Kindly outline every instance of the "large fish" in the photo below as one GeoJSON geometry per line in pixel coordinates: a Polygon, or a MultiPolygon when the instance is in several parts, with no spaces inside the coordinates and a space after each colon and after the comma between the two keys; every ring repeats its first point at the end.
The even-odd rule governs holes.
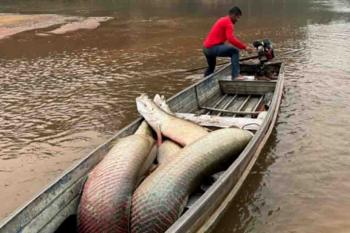
{"type": "Polygon", "coordinates": [[[228,128],[233,128],[231,127],[239,128],[243,128],[249,130],[258,130],[266,116],[267,112],[260,112],[257,118],[235,117],[227,117],[212,115],[199,115],[187,113],[173,113],[167,103],[165,97],[160,95],[156,94],[153,100],[155,104],[161,108],[164,111],[179,118],[190,121],[201,126],[209,127],[228,128]]]}
{"type": "Polygon", "coordinates": [[[229,161],[240,154],[250,140],[252,136],[248,131],[233,128],[231,129],[223,129],[212,132],[184,148],[180,152],[176,157],[165,166],[161,166],[144,180],[134,193],[132,202],[131,223],[131,233],[158,233],[166,231],[178,218],[182,213],[190,194],[199,186],[202,179],[207,176],[213,173],[219,164],[229,161]]]}
{"type": "Polygon", "coordinates": [[[158,106],[164,111],[170,114],[170,115],[174,115],[174,114],[168,105],[166,101],[165,96],[161,96],[158,94],[156,94],[153,99],[154,103],[158,106]]]}
{"type": "Polygon", "coordinates": [[[119,139],[102,161],[96,166],[88,176],[88,178],[84,186],[78,211],[78,228],[80,233],[125,233],[129,231],[129,225],[132,193],[140,179],[152,164],[155,158],[156,152],[155,140],[151,137],[151,131],[147,123],[143,122],[135,134],[119,139]]]}
{"type": "Polygon", "coordinates": [[[175,142],[183,146],[187,145],[204,136],[208,134],[208,131],[204,128],[194,123],[176,117],[164,111],[158,106],[146,95],[142,95],[136,98],[137,109],[147,122],[154,130],[157,134],[158,145],[162,144],[162,136],[166,136],[175,142]]]}
{"type": "Polygon", "coordinates": [[[161,165],[165,165],[167,164],[176,157],[179,152],[182,148],[177,144],[170,140],[165,140],[158,148],[157,156],[157,160],[160,166],[161,165]]]}

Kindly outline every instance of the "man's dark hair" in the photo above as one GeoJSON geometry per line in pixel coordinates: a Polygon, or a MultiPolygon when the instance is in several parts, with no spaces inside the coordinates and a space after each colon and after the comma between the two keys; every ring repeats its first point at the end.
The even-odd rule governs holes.
{"type": "Polygon", "coordinates": [[[239,7],[235,6],[229,10],[229,14],[232,15],[234,15],[239,16],[237,15],[241,16],[242,14],[241,9],[239,7]]]}

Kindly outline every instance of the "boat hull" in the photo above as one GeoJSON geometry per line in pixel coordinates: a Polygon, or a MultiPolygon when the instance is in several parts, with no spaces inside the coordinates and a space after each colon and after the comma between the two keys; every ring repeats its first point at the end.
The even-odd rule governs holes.
{"type": "MultiPolygon", "coordinates": [[[[233,200],[259,155],[273,129],[282,97],[284,76],[283,63],[272,63],[266,65],[278,71],[278,79],[274,81],[260,81],[256,82],[248,81],[235,81],[234,86],[240,87],[235,89],[230,81],[221,81],[231,74],[229,65],[180,92],[168,100],[169,106],[173,112],[191,113],[207,111],[214,112],[205,108],[209,100],[216,98],[225,91],[230,95],[237,90],[245,90],[247,95],[251,90],[256,91],[253,96],[269,92],[273,93],[267,114],[262,124],[256,132],[253,138],[235,161],[227,168],[223,174],[166,232],[208,232],[212,230],[229,204],[233,200]]],[[[68,170],[61,176],[25,205],[16,211],[0,224],[0,233],[15,232],[74,232],[76,225],[76,214],[82,187],[89,171],[99,163],[108,152],[117,139],[133,134],[143,119],[139,118],[120,131],[104,144],[97,148],[68,170]]],[[[243,65],[241,67],[241,72],[251,74],[257,69],[256,65],[243,65]]],[[[238,115],[233,111],[231,113],[221,111],[220,115],[238,115]]]]}

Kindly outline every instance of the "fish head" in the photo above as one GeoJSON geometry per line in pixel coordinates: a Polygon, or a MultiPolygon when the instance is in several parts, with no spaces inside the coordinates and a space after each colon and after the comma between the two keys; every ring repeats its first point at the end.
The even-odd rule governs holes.
{"type": "Polygon", "coordinates": [[[161,96],[158,94],[157,93],[154,97],[153,102],[158,106],[164,111],[169,114],[173,115],[173,114],[168,105],[166,102],[166,100],[164,96],[163,95],[161,96]]]}
{"type": "Polygon", "coordinates": [[[138,112],[142,115],[149,125],[154,129],[159,128],[161,123],[162,118],[160,114],[161,110],[147,95],[143,94],[142,95],[136,98],[136,104],[138,112]]]}

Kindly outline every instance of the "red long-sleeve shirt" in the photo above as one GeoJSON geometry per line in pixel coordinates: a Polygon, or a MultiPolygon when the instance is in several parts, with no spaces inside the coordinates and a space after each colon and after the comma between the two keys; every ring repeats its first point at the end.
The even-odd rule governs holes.
{"type": "Polygon", "coordinates": [[[246,45],[239,40],[234,35],[234,25],[229,16],[225,16],[218,19],[211,29],[203,44],[205,48],[210,48],[216,45],[221,44],[227,41],[229,42],[236,47],[240,49],[245,49],[246,45]]]}

